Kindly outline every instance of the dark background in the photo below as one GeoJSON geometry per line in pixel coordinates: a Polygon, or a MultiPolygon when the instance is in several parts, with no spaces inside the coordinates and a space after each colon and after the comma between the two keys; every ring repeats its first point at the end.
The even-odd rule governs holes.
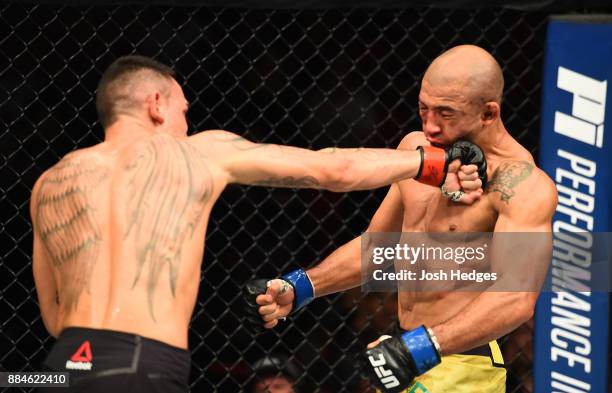
{"type": "MultiPolygon", "coordinates": [[[[0,3],[0,223],[0,367],[14,372],[38,369],[52,342],[44,329],[37,307],[30,263],[32,237],[28,211],[29,193],[37,177],[69,151],[100,142],[103,132],[97,121],[93,99],[100,74],[118,56],[134,53],[150,56],[174,67],[192,105],[189,114],[191,130],[227,129],[259,142],[281,143],[316,149],[329,146],[395,147],[407,132],[420,129],[416,108],[420,77],[433,57],[452,46],[471,42],[491,51],[503,67],[506,84],[501,116],[510,132],[534,154],[538,154],[541,75],[547,22],[550,12],[590,12],[602,10],[601,2],[568,6],[566,2],[515,2],[512,8],[536,8],[529,12],[501,7],[476,9],[473,2],[460,2],[461,9],[445,9],[446,2],[437,2],[435,7],[392,9],[328,9],[276,10],[159,5],[84,5],[0,3]]],[[[242,321],[242,285],[252,277],[272,277],[291,269],[310,266],[363,230],[387,190],[345,194],[232,186],[227,189],[215,207],[209,225],[200,294],[189,333],[193,363],[191,377],[193,392],[239,392],[253,379],[251,365],[267,353],[285,354],[304,372],[299,384],[307,392],[356,392],[364,389],[354,357],[364,345],[394,324],[395,297],[378,294],[362,295],[359,290],[319,299],[274,331],[255,336],[242,321]]],[[[526,325],[505,341],[504,348],[509,367],[508,391],[529,391],[531,368],[531,326],[526,325]]],[[[250,3],[226,2],[236,8],[250,3]]]]}

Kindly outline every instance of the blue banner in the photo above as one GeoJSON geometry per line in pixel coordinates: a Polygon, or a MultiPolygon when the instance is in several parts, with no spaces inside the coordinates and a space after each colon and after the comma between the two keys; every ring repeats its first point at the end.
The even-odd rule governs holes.
{"type": "Polygon", "coordinates": [[[577,281],[569,271],[567,281],[563,282],[563,268],[583,267],[592,260],[594,248],[592,232],[612,231],[612,212],[610,198],[612,191],[612,121],[612,106],[608,83],[612,78],[612,16],[588,19],[584,17],[553,17],[549,23],[544,73],[540,153],[540,165],[557,185],[559,204],[553,220],[554,242],[552,269],[557,268],[561,282],[554,292],[542,293],[537,304],[534,363],[534,392],[563,392],[572,393],[591,392],[604,393],[608,391],[609,292],[594,292],[589,276],[577,281]],[[555,248],[567,250],[569,246],[576,251],[562,262],[555,248]]]}

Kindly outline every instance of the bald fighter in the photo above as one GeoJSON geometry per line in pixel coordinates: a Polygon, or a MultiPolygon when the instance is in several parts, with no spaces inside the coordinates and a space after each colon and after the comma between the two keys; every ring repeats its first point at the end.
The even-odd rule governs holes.
{"type": "MultiPolygon", "coordinates": [[[[400,144],[400,149],[412,150],[418,146],[449,146],[461,138],[481,146],[487,159],[489,183],[482,198],[472,205],[461,205],[449,200],[457,195],[447,190],[442,192],[410,179],[394,183],[369,224],[366,232],[551,232],[551,222],[557,199],[555,185],[535,164],[532,155],[512,137],[505,127],[499,114],[504,82],[501,67],[488,52],[476,46],[464,45],[447,50],[430,64],[423,78],[418,102],[423,131],[409,133],[400,144]]],[[[538,291],[508,292],[497,291],[477,292],[399,292],[398,303],[400,332],[393,337],[385,336],[370,345],[366,352],[367,370],[373,383],[381,390],[393,392],[405,391],[414,392],[505,392],[505,373],[501,353],[495,340],[513,330],[532,316],[538,291]]],[[[250,308],[261,315],[265,328],[272,328],[292,311],[304,306],[313,298],[359,286],[361,278],[360,236],[339,248],[316,266],[306,271],[299,269],[269,282],[267,291],[258,280],[250,283],[249,292],[266,292],[250,298],[250,308]]],[[[533,255],[533,265],[521,270],[520,280],[541,281],[543,272],[530,267],[550,262],[550,248],[545,246],[538,255],[533,255]]],[[[501,265],[515,263],[507,258],[497,262],[501,265]]]]}
{"type": "MultiPolygon", "coordinates": [[[[190,367],[188,348],[188,328],[198,291],[206,228],[212,206],[228,183],[282,187],[305,187],[344,191],[375,188],[419,175],[421,179],[437,177],[422,169],[431,167],[430,159],[419,152],[387,149],[328,149],[314,151],[278,145],[253,143],[227,131],[207,131],[188,137],[186,116],[188,103],[170,68],[145,57],[129,56],[118,59],[106,70],[98,87],[96,105],[104,132],[104,142],[68,154],[39,178],[32,190],[31,209],[34,236],[33,271],[43,322],[50,334],[59,338],[44,363],[46,370],[71,372],[71,392],[187,392],[190,367]]],[[[468,165],[478,150],[475,145],[460,145],[432,161],[450,167],[445,184],[457,191],[462,184],[469,191],[462,202],[471,203],[481,195],[478,170],[484,164],[483,159],[456,172],[460,161],[468,165]]]]}

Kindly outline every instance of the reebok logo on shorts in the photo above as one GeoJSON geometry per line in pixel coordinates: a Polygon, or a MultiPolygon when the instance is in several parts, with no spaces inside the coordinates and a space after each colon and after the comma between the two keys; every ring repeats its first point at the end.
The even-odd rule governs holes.
{"type": "Polygon", "coordinates": [[[72,356],[66,363],[65,368],[75,370],[92,370],[92,358],[93,360],[90,343],[87,339],[81,345],[72,356]]]}

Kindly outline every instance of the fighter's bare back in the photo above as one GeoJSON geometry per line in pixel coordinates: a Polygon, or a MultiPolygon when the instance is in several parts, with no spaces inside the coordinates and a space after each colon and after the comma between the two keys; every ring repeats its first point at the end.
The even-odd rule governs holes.
{"type": "Polygon", "coordinates": [[[206,226],[212,205],[225,185],[223,178],[187,138],[182,140],[162,134],[140,140],[136,143],[117,146],[103,144],[71,153],[50,169],[41,179],[33,201],[35,212],[33,219],[38,227],[43,248],[55,268],[52,272],[60,290],[58,296],[59,304],[58,331],[63,326],[84,326],[137,333],[181,347],[187,348],[187,324],[193,310],[198,289],[206,226]]]}

